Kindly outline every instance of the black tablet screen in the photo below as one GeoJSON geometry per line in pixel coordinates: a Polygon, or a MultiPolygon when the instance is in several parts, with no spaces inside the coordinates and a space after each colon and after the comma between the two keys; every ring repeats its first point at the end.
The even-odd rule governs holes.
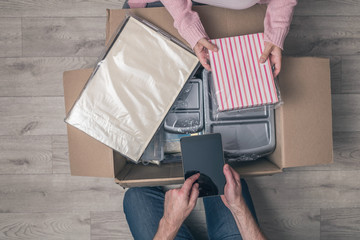
{"type": "Polygon", "coordinates": [[[196,173],[200,173],[200,176],[198,180],[200,193],[199,192],[199,197],[216,195],[222,195],[224,192],[224,187],[226,182],[224,174],[223,174],[224,158],[222,146],[221,135],[219,134],[209,134],[205,135],[185,137],[181,138],[181,149],[182,153],[184,174],[186,179],[196,173]]]}

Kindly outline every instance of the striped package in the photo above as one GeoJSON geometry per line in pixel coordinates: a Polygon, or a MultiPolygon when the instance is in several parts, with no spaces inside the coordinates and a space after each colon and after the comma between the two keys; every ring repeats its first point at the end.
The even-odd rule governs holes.
{"type": "Polygon", "coordinates": [[[263,65],[258,62],[264,48],[264,44],[263,33],[246,35],[211,40],[211,42],[218,46],[218,52],[209,51],[210,62],[212,70],[213,83],[215,89],[218,106],[219,111],[233,110],[259,106],[278,103],[279,101],[269,59],[263,65]]]}

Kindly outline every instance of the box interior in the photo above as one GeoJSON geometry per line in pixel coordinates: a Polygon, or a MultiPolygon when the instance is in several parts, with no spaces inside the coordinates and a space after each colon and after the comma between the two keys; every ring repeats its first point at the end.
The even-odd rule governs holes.
{"type": "MultiPolygon", "coordinates": [[[[124,185],[132,185],[136,184],[143,185],[144,180],[148,185],[157,184],[181,183],[183,180],[183,172],[181,163],[164,164],[160,166],[152,165],[135,164],[128,161],[117,152],[79,130],[67,124],[68,131],[69,147],[69,154],[71,171],[71,175],[106,177],[114,177],[124,185]]],[[[65,106],[67,112],[69,111],[76,100],[87,80],[91,74],[92,69],[79,70],[69,71],[64,73],[65,106]]],[[[264,158],[256,161],[239,163],[233,166],[238,172],[244,175],[249,175],[272,174],[281,172],[282,166],[273,163],[271,159],[264,158]]]]}
{"type": "MultiPolygon", "coordinates": [[[[269,157],[250,162],[237,163],[234,167],[242,176],[267,175],[281,172],[283,168],[331,163],[333,159],[332,144],[332,122],[329,59],[305,57],[301,58],[284,57],[282,63],[282,70],[279,77],[280,88],[284,104],[276,110],[275,118],[276,122],[276,149],[269,157]]],[[[72,175],[110,177],[115,177],[117,183],[124,187],[152,185],[163,185],[179,183],[183,182],[182,164],[164,164],[160,166],[145,166],[141,164],[135,164],[128,162],[116,152],[78,130],[68,126],[69,154],[72,175]]],[[[256,5],[250,9],[238,11],[205,6],[193,7],[198,11],[206,30],[211,38],[226,37],[263,31],[263,20],[266,8],[262,5],[256,5]]],[[[158,26],[183,41],[173,26],[173,20],[165,8],[156,8],[152,9],[108,10],[107,35],[107,41],[125,16],[127,10],[139,16],[158,26]]],[[[66,112],[70,109],[90,75],[93,69],[64,72],[64,85],[66,112]]]]}

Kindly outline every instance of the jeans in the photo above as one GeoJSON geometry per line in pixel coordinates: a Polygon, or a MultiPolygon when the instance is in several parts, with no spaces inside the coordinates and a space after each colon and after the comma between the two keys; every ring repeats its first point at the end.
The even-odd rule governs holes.
{"type": "MultiPolygon", "coordinates": [[[[124,212],[131,232],[135,240],[140,240],[153,239],[157,231],[159,222],[163,215],[164,201],[165,193],[163,192],[161,187],[137,187],[128,189],[125,194],[123,204],[124,212]]],[[[229,240],[242,239],[233,216],[228,208],[223,203],[219,196],[215,196],[203,198],[206,215],[206,220],[209,239],[214,239],[219,240],[224,239],[229,240]]],[[[242,193],[246,203],[256,221],[257,221],[255,211],[249,191],[246,182],[242,178],[241,182],[242,188],[242,193]]],[[[177,234],[176,239],[194,239],[187,226],[183,224],[177,234]]]]}

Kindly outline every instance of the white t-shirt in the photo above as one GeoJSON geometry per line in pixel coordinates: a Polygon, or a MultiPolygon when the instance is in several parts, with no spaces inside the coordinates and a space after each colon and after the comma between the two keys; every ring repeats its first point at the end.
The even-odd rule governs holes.
{"type": "Polygon", "coordinates": [[[259,0],[193,0],[196,2],[206,4],[213,6],[225,8],[234,9],[246,9],[254,5],[259,2],[261,1],[259,0]]]}

